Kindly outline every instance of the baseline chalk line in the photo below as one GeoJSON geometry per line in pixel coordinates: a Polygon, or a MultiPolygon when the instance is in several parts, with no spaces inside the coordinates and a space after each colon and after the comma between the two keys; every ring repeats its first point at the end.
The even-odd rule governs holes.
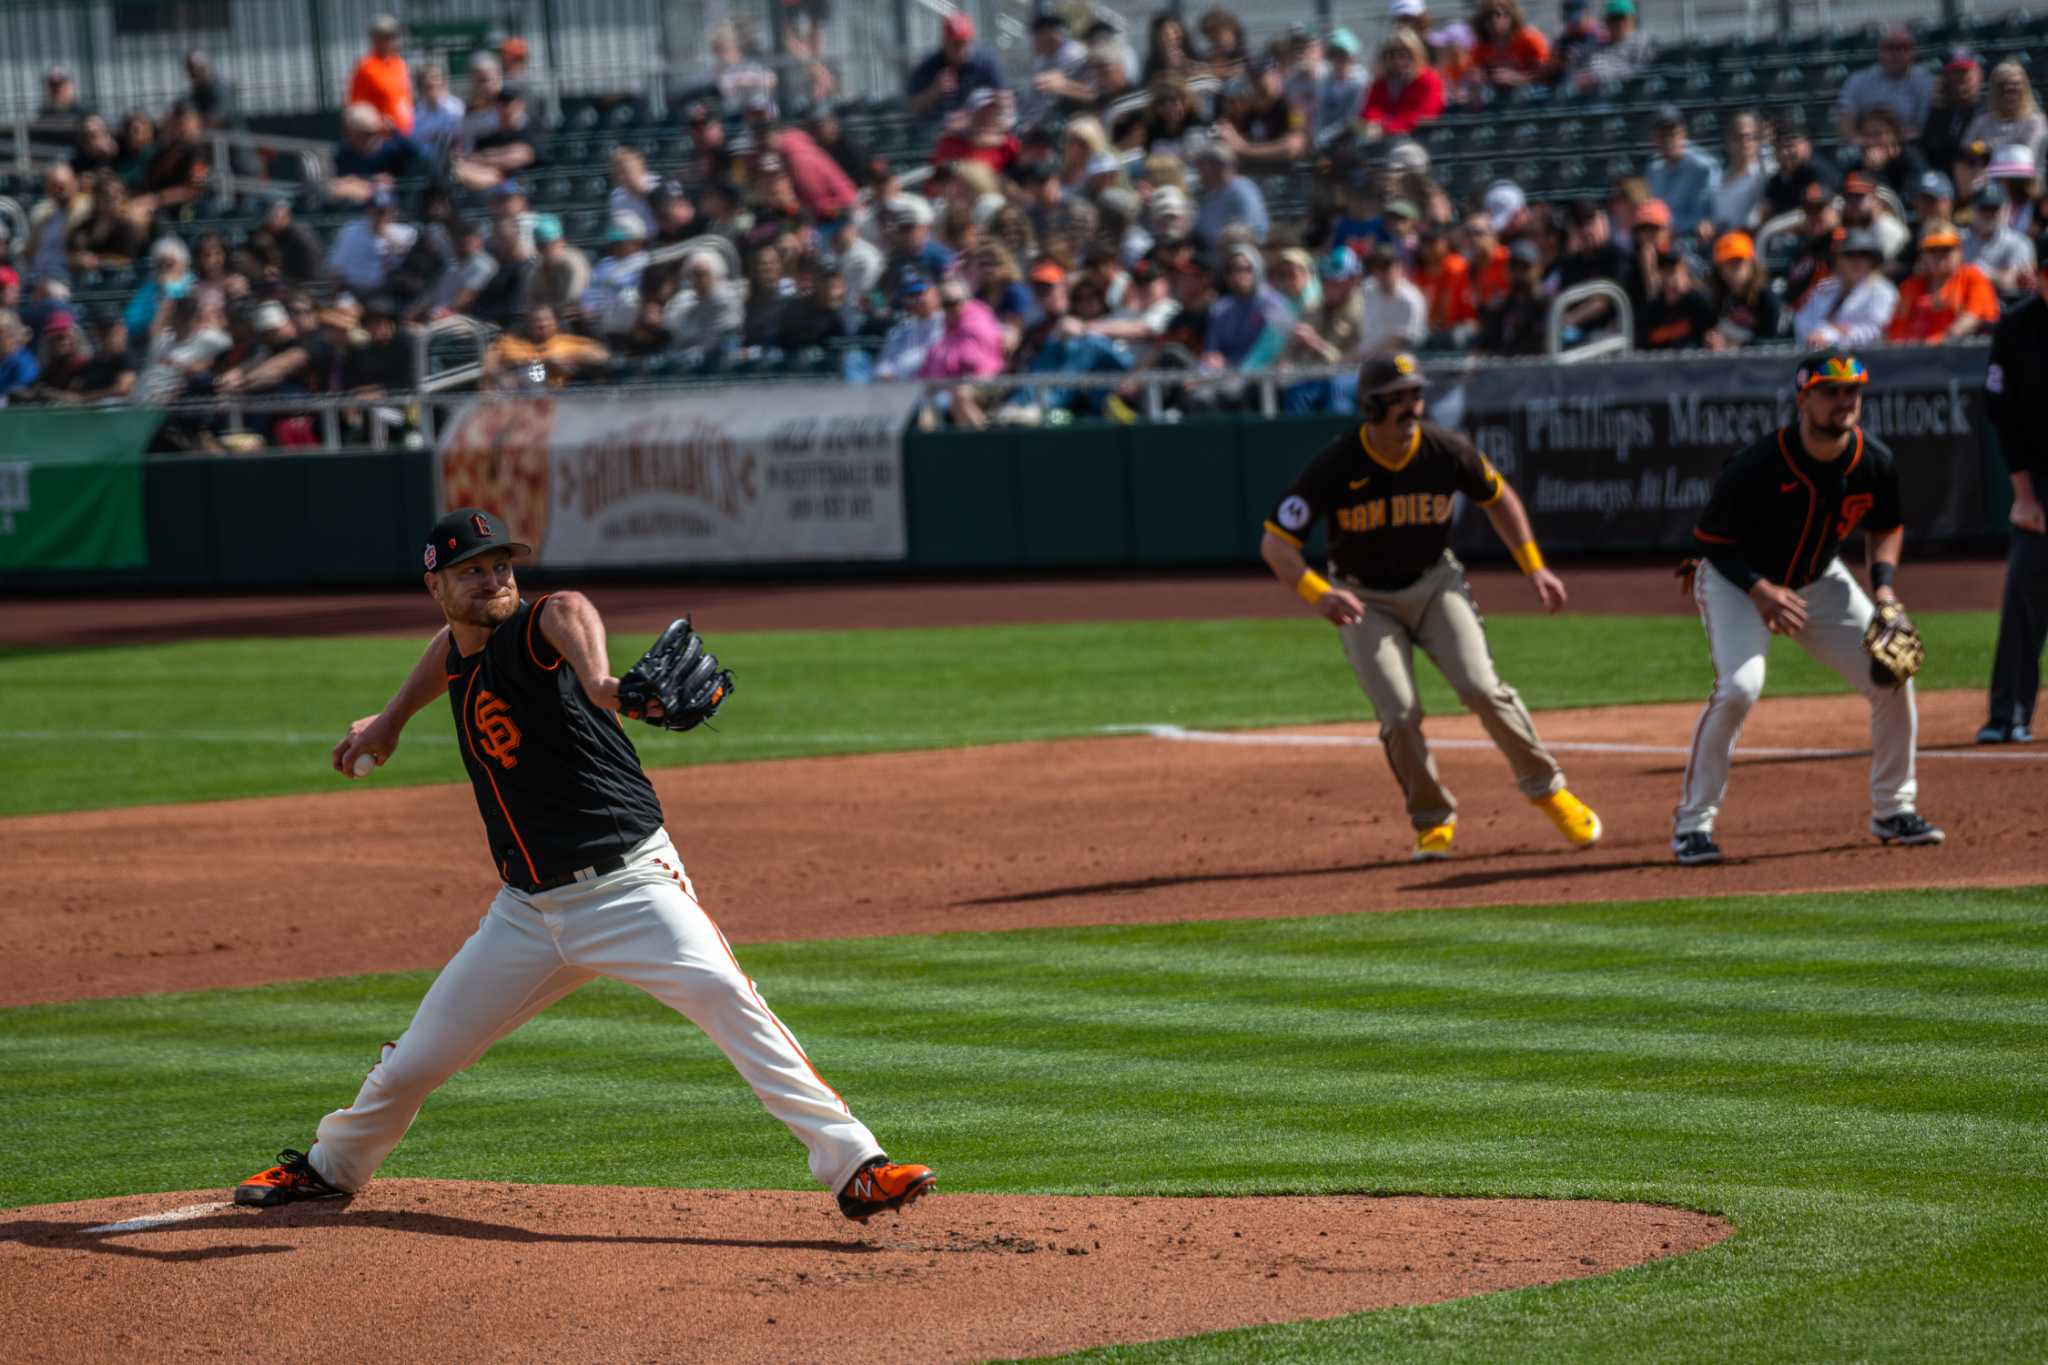
{"type": "Polygon", "coordinates": [[[107,1235],[131,1232],[202,1217],[234,1207],[228,1200],[187,1206],[113,1223],[83,1229],[84,1235],[107,1235]]]}
{"type": "MultiPolygon", "coordinates": [[[[1249,747],[1378,747],[1378,737],[1306,733],[1226,732],[1192,729],[1168,724],[1103,726],[1103,733],[1147,736],[1167,741],[1249,747]]],[[[1683,757],[1689,754],[1687,746],[1593,741],[1546,741],[1545,747],[1551,751],[1683,757]]],[[[1999,762],[2048,762],[2048,752],[2013,751],[2002,745],[1995,750],[1918,750],[1918,759],[1999,762]]],[[[1736,757],[1759,758],[1826,759],[1867,757],[1869,749],[1750,746],[1737,747],[1736,757]]],[[[1495,745],[1488,739],[1430,738],[1431,749],[1490,750],[1495,745]]]]}

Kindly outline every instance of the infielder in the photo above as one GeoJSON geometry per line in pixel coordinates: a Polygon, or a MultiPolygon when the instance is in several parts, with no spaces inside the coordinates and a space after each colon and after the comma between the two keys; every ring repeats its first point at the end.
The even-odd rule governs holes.
{"type": "Polygon", "coordinates": [[[1770,635],[1788,634],[1867,697],[1871,710],[1871,833],[1885,844],[1939,844],[1945,835],[1915,811],[1916,707],[1910,674],[1876,661],[1887,639],[1910,634],[1893,585],[1903,541],[1900,487],[1894,454],[1858,425],[1868,371],[1856,357],[1840,349],[1810,354],[1795,371],[1797,421],[1739,451],[1723,468],[1694,534],[1703,553],[1690,585],[1702,618],[1715,672],[1715,687],[1694,731],[1671,846],[1679,864],[1717,863],[1722,856],[1712,832],[1727,789],[1731,754],[1747,714],[1762,692],[1770,635]],[[1861,524],[1876,608],[1837,556],[1839,544],[1861,524]]]}
{"type": "Polygon", "coordinates": [[[610,673],[604,624],[586,597],[567,592],[521,600],[513,564],[530,553],[481,510],[465,507],[439,520],[424,550],[425,583],[447,621],[383,712],[355,722],[333,752],[334,765],[347,777],[389,760],[408,721],[438,696],[446,695],[502,886],[472,935],[431,985],[404,1034],[384,1047],[351,1105],[326,1115],[306,1153],[291,1150],[234,1190],[235,1203],[263,1207],[357,1193],[403,1137],[426,1096],[523,1023],[596,976],[636,985],[687,1017],[711,1037],[767,1107],[807,1146],[811,1175],[836,1193],[842,1214],[856,1222],[915,1201],[936,1182],[929,1167],[892,1162],[763,1000],[706,912],[663,825],[661,804],[617,718],[619,712],[686,729],[715,712],[733,683],[681,621],[622,680],[610,673]],[[694,691],[678,692],[664,673],[687,676],[694,691]]]}
{"type": "Polygon", "coordinates": [[[1403,793],[1416,836],[1410,859],[1423,862],[1450,856],[1457,808],[1425,744],[1412,653],[1420,645],[1508,759],[1522,794],[1545,811],[1571,845],[1588,848],[1602,836],[1600,818],[1567,790],[1560,767],[1542,745],[1518,693],[1496,676],[1482,618],[1461,564],[1448,548],[1458,492],[1482,507],[1550,613],[1566,605],[1565,586],[1544,564],[1518,495],[1475,447],[1457,433],[1424,421],[1424,377],[1412,355],[1371,357],[1361,368],[1357,388],[1361,424],[1331,441],[1299,474],[1266,521],[1260,552],[1276,576],[1339,629],[1343,647],[1378,719],[1383,750],[1403,793]],[[1301,548],[1313,525],[1327,518],[1328,578],[1307,566],[1301,548]]]}
{"type": "Polygon", "coordinates": [[[2048,271],[2036,275],[2036,296],[2006,312],[1994,332],[1985,383],[1987,408],[2009,470],[2013,496],[2009,519],[2012,528],[1997,641],[1989,690],[1987,721],[1976,736],[1978,743],[2029,743],[2040,684],[2041,657],[2048,640],[2048,518],[2042,503],[2048,473],[2048,271]]]}

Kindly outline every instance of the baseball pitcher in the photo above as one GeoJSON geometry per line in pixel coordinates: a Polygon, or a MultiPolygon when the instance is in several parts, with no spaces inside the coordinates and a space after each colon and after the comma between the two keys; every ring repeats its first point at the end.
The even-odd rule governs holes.
{"type": "Polygon", "coordinates": [[[355,722],[332,755],[337,772],[357,777],[390,760],[406,722],[440,695],[447,699],[502,887],[470,937],[429,988],[406,1031],[382,1051],[351,1105],[326,1115],[306,1152],[290,1151],[234,1191],[235,1203],[268,1208],[300,1200],[345,1198],[361,1189],[405,1134],[426,1096],[526,1021],[596,976],[631,983],[683,1014],[711,1037],[765,1105],[808,1149],[811,1175],[837,1194],[840,1211],[855,1222],[912,1203],[936,1183],[928,1166],[892,1162],[763,1000],[698,900],[619,715],[685,731],[716,713],[735,683],[685,621],[678,621],[623,679],[610,673],[604,624],[588,599],[570,591],[521,600],[513,566],[531,553],[480,509],[463,507],[437,522],[424,549],[425,584],[447,621],[382,713],[355,722]]]}
{"type": "Polygon", "coordinates": [[[1598,815],[1568,791],[1560,767],[1541,743],[1520,696],[1495,674],[1482,618],[1461,564],[1448,548],[1458,493],[1482,507],[1549,612],[1566,605],[1564,584],[1544,564],[1524,508],[1512,488],[1471,443],[1456,433],[1423,420],[1425,378],[1412,355],[1368,358],[1357,379],[1360,425],[1335,439],[1308,462],[1267,519],[1260,553],[1278,578],[1339,629],[1343,647],[1379,721],[1381,745],[1403,793],[1416,836],[1410,859],[1424,862],[1450,856],[1457,807],[1426,747],[1413,669],[1415,647],[1427,654],[1508,760],[1522,794],[1541,808],[1573,847],[1591,847],[1603,833],[1598,815]],[[1301,549],[1318,520],[1327,520],[1328,578],[1308,566],[1301,549]]]}
{"type": "Polygon", "coordinates": [[[1704,562],[1686,566],[1715,670],[1715,686],[1694,730],[1671,846],[1679,864],[1717,863],[1723,855],[1712,834],[1727,791],[1731,755],[1748,712],[1762,693],[1771,634],[1787,634],[1866,696],[1871,711],[1871,833],[1884,844],[1939,845],[1945,835],[1916,812],[1915,754],[1917,715],[1911,678],[1925,654],[1893,588],[1903,542],[1900,486],[1894,453],[1858,425],[1868,370],[1853,354],[1837,348],[1808,355],[1795,372],[1797,420],[1736,453],[1723,468],[1695,531],[1704,562]],[[1860,526],[1865,530],[1874,604],[1838,558],[1839,545],[1860,526]]]}

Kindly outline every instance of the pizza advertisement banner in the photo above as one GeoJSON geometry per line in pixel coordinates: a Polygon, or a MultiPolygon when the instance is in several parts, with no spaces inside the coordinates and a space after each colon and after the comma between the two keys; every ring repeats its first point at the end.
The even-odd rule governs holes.
{"type": "Polygon", "coordinates": [[[453,413],[437,449],[438,510],[482,506],[535,548],[537,563],[566,568],[707,563],[896,560],[906,556],[902,437],[923,391],[915,385],[806,384],[606,396],[568,394],[479,397],[453,413]]]}

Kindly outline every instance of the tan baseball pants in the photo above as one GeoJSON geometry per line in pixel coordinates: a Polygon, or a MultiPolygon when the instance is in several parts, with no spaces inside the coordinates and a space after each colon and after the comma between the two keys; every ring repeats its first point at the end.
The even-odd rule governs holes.
{"type": "Polygon", "coordinates": [[[1456,800],[1443,785],[1422,733],[1423,713],[1415,685],[1413,650],[1419,645],[1486,730],[1510,764],[1522,795],[1537,801],[1565,787],[1562,771],[1537,737],[1531,716],[1515,691],[1496,675],[1481,617],[1459,561],[1447,550],[1441,561],[1406,588],[1390,592],[1367,589],[1340,574],[1332,577],[1359,597],[1366,609],[1361,623],[1339,629],[1347,657],[1379,720],[1381,745],[1404,795],[1412,825],[1419,831],[1450,821],[1456,810],[1456,800]]]}

